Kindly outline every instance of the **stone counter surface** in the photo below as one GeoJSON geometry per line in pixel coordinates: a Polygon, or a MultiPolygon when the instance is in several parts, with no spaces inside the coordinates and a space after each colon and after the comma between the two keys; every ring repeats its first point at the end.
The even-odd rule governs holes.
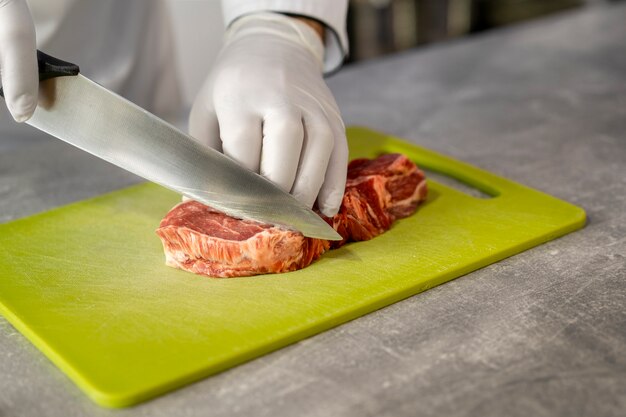
{"type": "MultiPolygon", "coordinates": [[[[329,80],[348,124],[363,125],[400,136],[584,207],[590,219],[585,229],[533,249],[326,332],[134,408],[110,411],[96,406],[5,320],[0,318],[0,417],[79,416],[253,416],[258,417],[403,416],[624,416],[626,400],[626,2],[608,6],[596,6],[521,25],[348,67],[329,80]]],[[[0,139],[0,223],[137,183],[139,179],[56,140],[24,130],[0,139]]]]}

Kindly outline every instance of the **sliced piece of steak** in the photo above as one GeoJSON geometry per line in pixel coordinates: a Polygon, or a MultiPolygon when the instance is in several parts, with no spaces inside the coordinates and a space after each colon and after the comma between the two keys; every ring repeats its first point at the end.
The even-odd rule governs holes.
{"type": "Polygon", "coordinates": [[[340,241],[330,243],[332,249],[339,247],[348,242],[369,240],[388,230],[395,219],[406,217],[415,212],[419,203],[426,198],[427,188],[424,174],[415,164],[402,154],[386,154],[374,159],[355,159],[349,163],[346,190],[339,213],[331,219],[325,219],[344,239],[340,241]]]}
{"type": "Polygon", "coordinates": [[[351,186],[353,181],[359,181],[372,176],[380,178],[385,183],[385,187],[390,195],[390,202],[387,209],[394,219],[406,217],[412,214],[416,209],[418,204],[426,198],[427,188],[424,173],[410,160],[402,154],[384,154],[375,159],[358,159],[351,161],[348,167],[348,176],[347,189],[351,186]]]}
{"type": "Polygon", "coordinates": [[[331,248],[337,248],[350,241],[361,241],[368,240],[384,232],[390,228],[393,219],[388,210],[390,203],[390,196],[385,187],[385,181],[379,176],[369,176],[353,179],[348,182],[339,213],[331,219],[325,219],[344,239],[340,241],[330,241],[331,248]]]}
{"type": "Polygon", "coordinates": [[[348,242],[368,240],[388,230],[395,219],[405,217],[413,213],[419,203],[425,199],[427,191],[424,175],[408,158],[400,154],[387,154],[374,159],[356,159],[349,164],[346,189],[339,213],[332,218],[322,217],[345,239],[335,242],[307,238],[299,233],[265,224],[233,218],[212,208],[193,201],[182,203],[174,207],[161,222],[157,232],[163,243],[167,265],[199,274],[217,277],[230,277],[285,272],[304,268],[317,259],[329,248],[337,248],[348,242]]]}
{"type": "Polygon", "coordinates": [[[161,222],[157,232],[163,243],[167,265],[199,274],[217,277],[232,277],[292,271],[306,267],[330,247],[328,241],[308,238],[299,233],[256,222],[237,219],[195,201],[187,201],[174,207],[161,222]]]}

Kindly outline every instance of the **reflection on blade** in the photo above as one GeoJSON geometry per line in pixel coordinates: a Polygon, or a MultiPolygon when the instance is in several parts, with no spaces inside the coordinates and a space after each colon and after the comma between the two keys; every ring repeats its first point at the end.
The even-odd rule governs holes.
{"type": "Polygon", "coordinates": [[[198,143],[174,127],[139,107],[82,76],[78,76],[54,78],[41,83],[39,105],[28,123],[79,148],[142,177],[220,210],[231,216],[284,226],[302,232],[305,236],[330,240],[342,239],[325,221],[290,195],[259,175],[241,167],[235,162],[216,151],[198,143]]]}

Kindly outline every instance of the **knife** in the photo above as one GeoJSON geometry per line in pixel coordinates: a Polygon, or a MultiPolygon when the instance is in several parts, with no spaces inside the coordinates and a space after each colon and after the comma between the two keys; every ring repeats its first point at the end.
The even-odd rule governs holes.
{"type": "Polygon", "coordinates": [[[135,174],[235,217],[267,223],[299,231],[309,237],[339,241],[342,237],[316,213],[263,177],[241,166],[221,153],[199,143],[173,126],[131,102],[79,74],[78,66],[37,51],[40,84],[38,106],[27,123],[70,144],[135,174]]]}

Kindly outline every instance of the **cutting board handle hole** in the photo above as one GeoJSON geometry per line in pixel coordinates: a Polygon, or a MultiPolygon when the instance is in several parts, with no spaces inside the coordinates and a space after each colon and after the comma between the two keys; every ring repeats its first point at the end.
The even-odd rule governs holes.
{"type": "Polygon", "coordinates": [[[486,199],[490,199],[495,197],[499,194],[491,194],[461,180],[441,172],[426,168],[422,165],[419,166],[426,175],[426,179],[433,180],[448,187],[455,189],[455,190],[475,198],[486,199]]]}

